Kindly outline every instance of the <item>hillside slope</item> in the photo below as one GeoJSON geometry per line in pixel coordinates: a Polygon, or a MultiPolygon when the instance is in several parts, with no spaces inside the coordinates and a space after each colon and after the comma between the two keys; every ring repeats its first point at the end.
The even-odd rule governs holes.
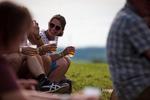
{"type": "MultiPolygon", "coordinates": [[[[93,62],[97,61],[102,62],[107,62],[106,57],[106,49],[102,47],[102,48],[93,47],[89,47],[87,48],[77,48],[75,53],[74,57],[71,57],[72,62],[73,61],[86,62],[93,62]]],[[[58,52],[62,51],[63,49],[62,48],[58,48],[57,51],[58,52]]]]}

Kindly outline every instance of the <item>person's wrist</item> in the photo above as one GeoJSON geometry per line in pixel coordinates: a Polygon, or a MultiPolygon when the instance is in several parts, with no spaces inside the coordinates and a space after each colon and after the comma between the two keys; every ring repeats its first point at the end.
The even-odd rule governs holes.
{"type": "Polygon", "coordinates": [[[39,47],[39,52],[42,52],[43,51],[42,47],[43,46],[39,47]]]}
{"type": "Polygon", "coordinates": [[[63,58],[65,56],[63,52],[61,52],[63,58]]]}
{"type": "Polygon", "coordinates": [[[20,46],[19,49],[19,53],[22,53],[22,46],[20,46]]]}
{"type": "Polygon", "coordinates": [[[63,57],[67,55],[63,50],[61,53],[63,56],[63,57]]]}
{"type": "Polygon", "coordinates": [[[37,48],[37,54],[39,54],[39,48],[37,48]]]}
{"type": "Polygon", "coordinates": [[[58,54],[60,57],[61,59],[63,56],[61,52],[60,51],[58,54]]]}

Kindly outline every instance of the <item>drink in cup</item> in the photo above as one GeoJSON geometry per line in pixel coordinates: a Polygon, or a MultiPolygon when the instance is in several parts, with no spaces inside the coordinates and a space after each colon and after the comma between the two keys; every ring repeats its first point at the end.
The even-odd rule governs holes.
{"type": "Polygon", "coordinates": [[[70,51],[70,53],[68,55],[71,57],[75,56],[74,55],[74,51],[70,51]]]}
{"type": "MultiPolygon", "coordinates": [[[[31,45],[29,46],[36,49],[37,47],[37,45],[31,45]]],[[[32,53],[31,56],[36,56],[36,52],[34,53],[32,53]]]]}
{"type": "MultiPolygon", "coordinates": [[[[74,55],[74,51],[70,51],[70,53],[68,55],[71,57],[75,56],[74,55]]],[[[74,47],[74,46],[73,45],[73,47],[74,47]]]]}
{"type": "MultiPolygon", "coordinates": [[[[57,46],[56,43],[56,41],[49,41],[49,44],[53,44],[50,46],[57,46]]],[[[53,48],[52,47],[50,51],[51,53],[56,52],[56,47],[53,48]]]]}

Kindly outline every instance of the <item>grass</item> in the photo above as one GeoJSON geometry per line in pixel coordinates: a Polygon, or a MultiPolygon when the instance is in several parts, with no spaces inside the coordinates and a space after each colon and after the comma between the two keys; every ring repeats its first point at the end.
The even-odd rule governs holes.
{"type": "MultiPolygon", "coordinates": [[[[72,62],[71,66],[68,71],[66,75],[67,77],[68,78],[72,80],[73,88],[73,93],[79,92],[86,86],[92,86],[97,87],[103,90],[104,89],[112,89],[112,82],[110,77],[109,68],[108,70],[108,65],[103,63],[86,63],[76,62],[72,62]]],[[[110,98],[110,94],[112,93],[104,92],[102,94],[102,100],[109,100],[110,98]]]]}

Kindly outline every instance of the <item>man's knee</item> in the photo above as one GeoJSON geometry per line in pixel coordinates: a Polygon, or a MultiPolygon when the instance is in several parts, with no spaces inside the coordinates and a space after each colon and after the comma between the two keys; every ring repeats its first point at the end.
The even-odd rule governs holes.
{"type": "Polygon", "coordinates": [[[20,53],[13,53],[8,55],[7,54],[6,58],[9,63],[14,69],[16,72],[17,72],[21,64],[22,60],[19,54],[20,53]]]}
{"type": "Polygon", "coordinates": [[[64,58],[67,62],[68,67],[69,67],[71,63],[71,59],[67,56],[64,57],[64,58]]]}
{"type": "Polygon", "coordinates": [[[63,67],[61,68],[67,69],[67,63],[66,59],[62,58],[58,59],[56,62],[58,67],[63,67]]]}
{"type": "Polygon", "coordinates": [[[40,55],[37,54],[35,57],[36,57],[41,66],[43,66],[43,61],[40,55]]]}
{"type": "Polygon", "coordinates": [[[7,59],[10,64],[15,64],[13,63],[17,64],[21,64],[21,58],[19,54],[18,53],[15,53],[7,55],[6,59],[7,59]]]}
{"type": "Polygon", "coordinates": [[[45,64],[51,66],[52,60],[50,59],[52,58],[46,55],[44,55],[43,54],[42,59],[44,63],[45,64]]]}
{"type": "Polygon", "coordinates": [[[37,54],[36,57],[38,60],[41,60],[41,56],[37,54]]]}

